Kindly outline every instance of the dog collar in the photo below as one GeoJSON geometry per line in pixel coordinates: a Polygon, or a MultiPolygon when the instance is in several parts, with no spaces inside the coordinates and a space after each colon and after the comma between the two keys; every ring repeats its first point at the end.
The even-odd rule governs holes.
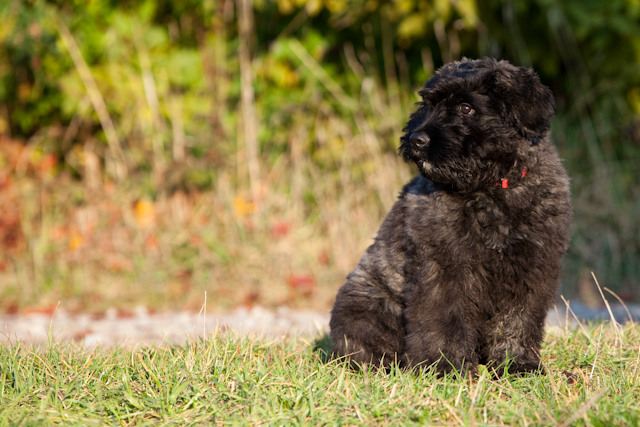
{"type": "MultiPolygon", "coordinates": [[[[508,188],[509,184],[509,180],[505,178],[502,178],[500,181],[496,182],[496,186],[500,186],[505,189],[508,188]]],[[[520,178],[516,178],[516,180],[518,180],[522,178],[524,178],[528,171],[528,168],[522,172],[522,173],[520,178]]]]}

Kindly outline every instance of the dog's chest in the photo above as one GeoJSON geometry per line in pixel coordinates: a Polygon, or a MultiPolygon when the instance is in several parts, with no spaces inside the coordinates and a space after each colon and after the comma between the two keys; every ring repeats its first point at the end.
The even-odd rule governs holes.
{"type": "Polygon", "coordinates": [[[405,231],[417,247],[416,256],[421,259],[435,261],[441,268],[466,266],[499,262],[504,260],[505,256],[514,256],[523,251],[521,247],[544,246],[541,242],[532,241],[533,236],[530,218],[531,214],[525,209],[505,209],[487,197],[476,195],[467,197],[449,194],[443,191],[434,191],[429,193],[407,194],[405,216],[405,231]]]}

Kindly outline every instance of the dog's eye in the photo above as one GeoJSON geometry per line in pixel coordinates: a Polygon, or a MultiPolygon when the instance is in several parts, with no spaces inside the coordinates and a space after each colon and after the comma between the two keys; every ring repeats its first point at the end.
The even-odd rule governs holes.
{"type": "Polygon", "coordinates": [[[467,115],[471,115],[476,111],[468,104],[464,103],[459,106],[459,111],[463,113],[461,114],[467,115]]]}

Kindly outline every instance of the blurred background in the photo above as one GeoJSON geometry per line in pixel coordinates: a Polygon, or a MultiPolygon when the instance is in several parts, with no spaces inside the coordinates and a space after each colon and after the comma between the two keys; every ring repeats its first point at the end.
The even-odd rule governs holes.
{"type": "Polygon", "coordinates": [[[561,294],[596,306],[601,300],[590,273],[625,301],[640,301],[640,4],[637,0],[164,0],[155,1],[7,0],[0,2],[0,313],[51,312],[58,303],[70,312],[102,312],[113,305],[125,311],[142,304],[152,310],[199,310],[206,290],[208,309],[226,310],[242,305],[287,306],[328,310],[342,281],[370,243],[404,183],[416,172],[396,156],[400,133],[417,99],[417,90],[442,63],[466,57],[491,56],[534,68],[556,96],[558,108],[552,127],[553,137],[570,173],[575,211],[572,246],[564,261],[561,294]]]}

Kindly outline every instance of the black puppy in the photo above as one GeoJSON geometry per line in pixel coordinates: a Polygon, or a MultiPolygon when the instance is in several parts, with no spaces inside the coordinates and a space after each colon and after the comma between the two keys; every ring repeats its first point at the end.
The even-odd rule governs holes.
{"type": "Polygon", "coordinates": [[[568,177],[550,140],[549,127],[555,106],[553,95],[532,70],[489,58],[447,63],[423,86],[418,110],[409,118],[399,151],[405,160],[416,164],[421,174],[406,184],[375,239],[337,294],[330,323],[334,355],[349,357],[357,365],[370,362],[384,367],[396,361],[405,366],[435,366],[438,372],[476,370],[478,364],[485,364],[502,376],[508,359],[510,373],[541,370],[539,353],[547,310],[555,300],[561,266],[559,260],[568,247],[572,212],[568,177]]]}

